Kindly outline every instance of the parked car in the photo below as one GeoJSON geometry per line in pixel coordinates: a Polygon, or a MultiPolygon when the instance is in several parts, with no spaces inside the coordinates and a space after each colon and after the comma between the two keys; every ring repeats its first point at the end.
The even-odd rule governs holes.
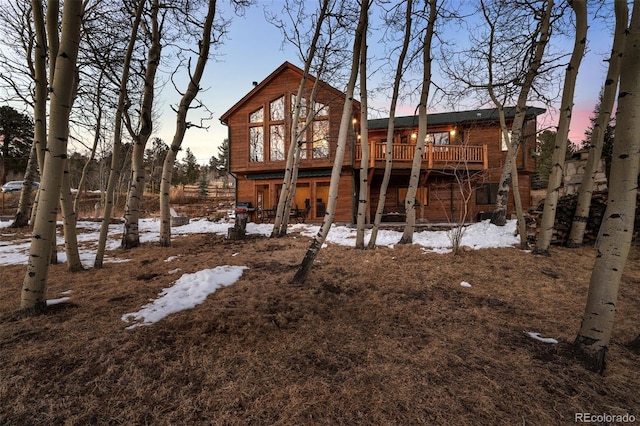
{"type": "MultiPolygon", "coordinates": [[[[23,190],[22,189],[24,182],[25,181],[10,181],[8,182],[2,186],[2,193],[6,193],[23,190]]],[[[39,183],[37,182],[33,182],[33,189],[38,189],[39,187],[39,183]]]]}

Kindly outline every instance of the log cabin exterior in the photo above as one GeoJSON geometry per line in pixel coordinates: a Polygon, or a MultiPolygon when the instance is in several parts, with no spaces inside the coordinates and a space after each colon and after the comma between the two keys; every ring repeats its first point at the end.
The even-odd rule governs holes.
{"type": "MultiPolygon", "coordinates": [[[[427,144],[423,156],[416,202],[416,222],[469,221],[485,218],[494,208],[499,180],[506,157],[506,147],[501,141],[497,109],[428,114],[427,144]]],[[[287,151],[291,140],[291,106],[302,77],[302,70],[286,61],[223,115],[220,122],[228,126],[229,150],[229,169],[237,180],[236,202],[250,203],[255,210],[250,220],[269,221],[269,212],[276,205],[283,179],[287,151]]],[[[319,111],[308,128],[300,163],[294,207],[303,212],[307,222],[321,222],[324,216],[345,95],[341,91],[319,81],[318,95],[314,108],[319,111]]],[[[385,201],[383,221],[404,221],[404,198],[407,189],[418,129],[418,116],[396,117],[392,153],[393,167],[385,201]]],[[[335,222],[354,223],[356,219],[362,149],[358,133],[359,103],[354,102],[353,122],[342,167],[335,222]]],[[[368,138],[370,158],[367,168],[367,181],[369,185],[368,222],[373,219],[378,201],[385,164],[388,119],[368,119],[368,138]]],[[[544,109],[530,107],[527,111],[521,144],[516,159],[523,209],[531,205],[531,177],[536,167],[536,118],[544,109]]],[[[515,108],[506,108],[507,127],[514,119],[515,108]]],[[[307,83],[307,94],[311,91],[315,79],[311,76],[307,83]]]]}

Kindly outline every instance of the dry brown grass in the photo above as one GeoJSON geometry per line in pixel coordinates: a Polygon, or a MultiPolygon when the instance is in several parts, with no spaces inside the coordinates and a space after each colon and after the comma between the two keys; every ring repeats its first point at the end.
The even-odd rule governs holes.
{"type": "Polygon", "coordinates": [[[71,274],[62,265],[52,266],[48,291],[49,299],[71,289],[72,303],[52,306],[48,314],[30,319],[17,313],[24,266],[1,267],[0,310],[0,425],[173,424],[260,425],[323,424],[393,425],[416,424],[462,425],[497,424],[558,425],[573,423],[575,412],[640,415],[638,356],[624,346],[638,335],[640,264],[638,247],[633,250],[623,281],[608,371],[604,377],[586,371],[571,358],[570,345],[578,329],[594,254],[593,249],[552,248],[552,257],[538,257],[513,249],[491,249],[452,255],[423,254],[417,246],[362,251],[334,245],[322,250],[305,286],[288,285],[307,246],[308,239],[291,235],[282,239],[250,238],[239,243],[208,234],[177,238],[170,249],[151,244],[115,255],[132,259],[129,263],[107,264],[104,269],[71,274]],[[194,309],[175,314],[153,325],[126,331],[120,316],[137,310],[179,277],[167,272],[179,267],[183,274],[226,264],[250,266],[238,283],[218,291],[194,309]],[[560,340],[558,345],[545,344],[526,337],[527,330],[560,340]],[[459,286],[462,280],[472,283],[471,289],[459,286]],[[164,262],[170,256],[180,256],[173,262],[164,262]]]}

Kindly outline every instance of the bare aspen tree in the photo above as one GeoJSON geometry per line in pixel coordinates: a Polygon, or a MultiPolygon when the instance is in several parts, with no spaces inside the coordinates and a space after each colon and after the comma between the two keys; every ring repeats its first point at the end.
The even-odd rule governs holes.
{"type": "Polygon", "coordinates": [[[616,122],[616,136],[613,148],[608,200],[601,228],[598,251],[591,276],[585,309],[580,329],[574,343],[575,353],[590,370],[603,373],[607,365],[606,358],[610,343],[618,300],[618,290],[631,245],[636,209],[637,192],[640,163],[640,86],[640,0],[634,0],[630,25],[627,34],[622,58],[616,122]]]}
{"type": "Polygon", "coordinates": [[[138,0],[137,6],[131,30],[131,34],[123,62],[122,74],[120,79],[114,124],[113,140],[111,164],[105,196],[104,210],[94,265],[95,268],[101,268],[103,263],[109,226],[113,208],[114,200],[114,193],[119,179],[121,163],[120,155],[122,148],[122,119],[126,106],[127,94],[127,84],[129,80],[130,70],[130,66],[137,37],[139,27],[146,0],[138,0]]]}
{"type": "Polygon", "coordinates": [[[492,214],[491,223],[500,226],[505,225],[509,193],[513,177],[513,163],[521,143],[522,131],[526,114],[528,96],[541,65],[543,56],[549,37],[551,26],[551,17],[554,1],[548,0],[538,12],[539,22],[530,38],[534,42],[530,50],[531,54],[526,61],[526,69],[520,83],[520,90],[517,100],[514,119],[512,125],[510,148],[502,170],[497,193],[496,207],[492,214]]]}
{"type": "Polygon", "coordinates": [[[42,6],[42,2],[34,1],[31,4],[31,15],[33,20],[34,32],[27,55],[26,59],[33,82],[33,99],[30,103],[33,107],[34,135],[24,180],[24,185],[20,194],[20,200],[14,220],[11,226],[15,228],[26,227],[29,223],[33,205],[33,183],[43,159],[38,160],[38,155],[43,152],[37,148],[46,143],[46,107],[48,90],[46,65],[47,61],[47,47],[42,6]]]}
{"type": "MultiPolygon", "coordinates": [[[[490,98],[498,110],[501,144],[507,147],[507,157],[514,158],[516,153],[511,152],[512,148],[509,138],[509,130],[506,123],[504,104],[512,94],[508,86],[503,86],[502,83],[497,83],[502,92],[502,99],[499,98],[498,92],[495,81],[494,68],[496,61],[494,49],[497,43],[496,38],[498,36],[495,23],[492,19],[483,2],[481,6],[484,18],[489,30],[486,56],[487,74],[488,80],[486,84],[486,88],[490,98]]],[[[514,200],[517,215],[518,225],[518,232],[520,236],[520,245],[522,249],[528,248],[526,226],[520,195],[517,169],[515,161],[511,161],[512,184],[514,200]]]]}
{"type": "Polygon", "coordinates": [[[103,83],[104,71],[101,71],[96,85],[96,91],[94,101],[94,105],[97,109],[96,120],[93,143],[90,152],[89,157],[85,163],[78,185],[76,195],[73,201],[73,209],[78,216],[79,212],[79,208],[80,198],[84,188],[88,170],[91,163],[94,160],[101,134],[102,119],[104,107],[101,98],[103,94],[103,83]]]}
{"type": "Polygon", "coordinates": [[[582,244],[589,214],[597,167],[600,161],[605,137],[606,129],[611,117],[618,85],[622,53],[624,49],[625,33],[628,23],[628,8],[625,0],[615,0],[614,5],[616,17],[613,44],[608,63],[608,68],[602,93],[598,114],[593,129],[589,146],[589,152],[578,194],[578,199],[567,243],[567,247],[577,247],[582,244]]]}
{"type": "Polygon", "coordinates": [[[562,99],[560,109],[560,115],[552,158],[552,169],[550,174],[541,223],[534,253],[548,255],[553,232],[558,198],[562,180],[568,140],[568,135],[572,112],[576,81],[581,61],[584,54],[587,34],[587,13],[586,2],[581,0],[575,0],[569,2],[575,14],[576,26],[574,46],[570,61],[567,67],[565,76],[562,99]]]}
{"type": "Polygon", "coordinates": [[[345,94],[345,100],[340,125],[334,162],[331,175],[327,209],[322,226],[312,241],[296,273],[292,279],[292,283],[303,283],[307,276],[319,251],[324,243],[333,223],[338,196],[338,188],[348,137],[352,123],[353,96],[358,73],[363,33],[367,31],[369,0],[361,0],[360,11],[353,44],[353,51],[350,69],[350,74],[345,94]]]}
{"type": "Polygon", "coordinates": [[[548,103],[545,86],[554,79],[553,64],[557,57],[547,61],[552,64],[545,68],[542,62],[551,31],[552,23],[558,18],[554,14],[554,1],[535,1],[507,2],[500,0],[481,0],[477,9],[482,19],[476,28],[477,32],[470,34],[472,45],[466,50],[445,52],[443,71],[451,77],[455,87],[450,96],[454,100],[469,93],[479,95],[483,102],[490,100],[498,107],[508,104],[516,106],[510,131],[502,132],[501,138],[508,137],[509,141],[503,149],[506,154],[498,184],[495,209],[490,222],[501,226],[505,224],[510,191],[513,187],[516,212],[521,211],[521,205],[517,191],[516,156],[527,135],[523,135],[530,93],[548,103]],[[489,88],[495,93],[492,98],[489,88]]]}
{"type": "MultiPolygon", "coordinates": [[[[515,158],[516,153],[512,152],[513,148],[509,139],[509,130],[507,127],[504,108],[505,101],[512,95],[507,85],[502,87],[503,95],[501,101],[498,96],[494,79],[494,66],[496,58],[494,56],[494,49],[496,41],[496,26],[487,12],[484,4],[482,4],[483,15],[489,28],[489,40],[486,58],[488,73],[487,90],[492,101],[497,108],[499,117],[501,144],[507,147],[507,158],[515,158]]],[[[520,245],[522,249],[528,248],[526,226],[522,206],[519,188],[519,181],[517,167],[515,161],[511,161],[511,171],[513,194],[518,223],[518,232],[520,236],[520,245]]]]}
{"type": "MultiPolygon", "coordinates": [[[[290,177],[290,181],[288,185],[289,190],[285,198],[283,210],[279,229],[276,236],[282,236],[286,235],[292,205],[295,195],[298,175],[299,165],[301,158],[302,146],[302,136],[307,130],[312,123],[315,116],[318,112],[314,108],[318,87],[320,81],[317,77],[311,91],[308,112],[303,126],[296,126],[297,130],[295,134],[295,155],[292,172],[290,177]]],[[[321,76],[324,62],[323,57],[319,70],[321,76]]]]}
{"type": "Polygon", "coordinates": [[[151,8],[150,21],[148,25],[143,25],[144,31],[149,42],[145,71],[143,95],[139,111],[139,125],[134,129],[130,115],[126,109],[123,116],[125,125],[133,141],[133,150],[131,158],[131,174],[125,207],[124,220],[124,230],[121,242],[121,247],[127,249],[139,246],[140,242],[139,233],[139,220],[140,208],[144,191],[145,182],[144,157],[145,148],[153,129],[153,119],[152,114],[155,92],[155,76],[160,63],[162,47],[161,43],[162,27],[159,16],[160,3],[156,0],[151,0],[151,8]]]}
{"type": "MultiPolygon", "coordinates": [[[[278,200],[271,237],[279,237],[286,234],[287,222],[290,213],[290,201],[287,208],[287,201],[292,199],[295,191],[295,180],[297,176],[297,167],[300,157],[300,145],[306,131],[312,120],[307,118],[304,126],[300,126],[300,115],[303,108],[303,99],[310,71],[315,59],[324,25],[332,6],[332,0],[322,0],[319,5],[317,17],[314,21],[314,31],[304,59],[303,74],[292,106],[291,135],[291,141],[287,153],[283,183],[278,200]]],[[[285,33],[285,37],[298,46],[301,51],[303,42],[300,37],[303,33],[295,30],[293,36],[288,36],[283,22],[277,20],[276,25],[285,33]]],[[[295,15],[299,18],[304,8],[304,4],[294,2],[299,12],[295,15]]],[[[321,75],[319,71],[314,86],[314,94],[321,75]]],[[[285,7],[288,11],[292,11],[292,5],[286,3],[285,7]]],[[[309,108],[308,114],[312,112],[313,108],[309,108]]],[[[294,24],[300,25],[300,19],[294,24]]],[[[309,106],[313,105],[313,96],[309,106]]]]}
{"type": "Polygon", "coordinates": [[[46,290],[49,268],[49,259],[52,245],[51,238],[55,233],[57,209],[67,153],[67,142],[69,131],[69,117],[74,89],[75,71],[79,42],[83,7],[83,3],[74,1],[64,2],[61,39],[51,92],[51,112],[44,167],[40,190],[40,198],[34,224],[28,263],[21,294],[21,308],[26,312],[32,314],[42,313],[46,308],[46,290]]]}
{"type": "Polygon", "coordinates": [[[429,11],[428,20],[422,47],[423,59],[423,74],[421,92],[418,108],[418,132],[407,193],[405,200],[405,205],[406,223],[399,244],[408,244],[413,242],[413,235],[415,227],[415,198],[420,178],[420,174],[422,163],[422,158],[426,142],[427,130],[427,105],[431,81],[431,65],[432,61],[431,48],[437,14],[437,0],[428,0],[429,11]]]}
{"type": "Polygon", "coordinates": [[[209,0],[207,13],[202,24],[202,35],[200,40],[196,65],[193,71],[189,68],[189,82],[178,107],[176,119],[176,128],[170,148],[167,153],[163,165],[162,178],[160,188],[160,210],[161,214],[160,235],[160,245],[165,248],[171,245],[170,203],[169,196],[173,170],[176,157],[188,128],[192,125],[187,122],[187,115],[193,102],[200,90],[200,83],[208,60],[212,37],[214,20],[216,13],[216,0],[209,0]]]}
{"type": "Polygon", "coordinates": [[[400,54],[398,58],[393,85],[389,114],[386,145],[385,162],[385,166],[383,178],[380,189],[380,193],[376,209],[373,226],[371,232],[368,244],[368,248],[375,248],[376,244],[377,236],[384,209],[386,198],[386,194],[393,164],[392,157],[396,107],[399,94],[400,83],[404,69],[404,64],[408,49],[411,36],[412,16],[413,0],[406,0],[406,5],[404,23],[404,36],[400,54]]]}
{"type": "Polygon", "coordinates": [[[360,54],[360,63],[359,67],[360,79],[360,101],[361,105],[360,120],[360,132],[361,160],[359,168],[359,186],[356,221],[356,248],[365,249],[365,224],[368,218],[369,204],[369,187],[370,183],[369,168],[369,162],[370,154],[368,138],[368,106],[367,83],[368,74],[367,69],[367,30],[362,34],[362,44],[360,54]]]}

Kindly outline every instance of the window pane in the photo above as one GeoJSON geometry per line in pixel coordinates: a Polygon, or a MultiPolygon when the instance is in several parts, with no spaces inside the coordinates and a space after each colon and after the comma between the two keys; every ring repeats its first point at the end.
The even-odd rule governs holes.
{"type": "Polygon", "coordinates": [[[259,123],[263,121],[264,117],[264,108],[261,108],[257,110],[250,114],[249,118],[249,122],[252,123],[259,123]]]}
{"type": "Polygon", "coordinates": [[[284,160],[284,125],[270,125],[270,160],[275,161],[284,160]]]}
{"type": "Polygon", "coordinates": [[[284,97],[281,97],[270,103],[270,121],[279,121],[284,120],[284,112],[285,106],[284,101],[284,97]]]}
{"type": "Polygon", "coordinates": [[[261,127],[250,127],[250,162],[260,162],[264,161],[264,151],[263,128],[261,127]]]}
{"type": "MultiPolygon", "coordinates": [[[[305,119],[307,115],[306,101],[307,100],[303,97],[300,102],[300,113],[299,117],[302,119],[305,119]]],[[[292,115],[294,114],[296,106],[296,95],[292,94],[291,97],[291,111],[292,115]]]]}
{"type": "Polygon", "coordinates": [[[329,106],[318,102],[315,103],[314,104],[314,110],[317,116],[322,117],[328,116],[329,114],[329,106]]]}
{"type": "Polygon", "coordinates": [[[505,140],[504,134],[501,130],[501,149],[504,153],[504,151],[508,151],[508,147],[506,143],[511,144],[512,132],[509,130],[506,135],[506,139],[505,140]]]}
{"type": "Polygon", "coordinates": [[[449,145],[449,132],[439,132],[437,133],[428,133],[426,137],[426,142],[428,143],[432,143],[436,145],[449,145]]]}
{"type": "Polygon", "coordinates": [[[312,158],[329,158],[329,145],[327,137],[328,135],[328,129],[329,125],[328,121],[325,120],[321,121],[313,121],[313,127],[312,158]]]}
{"type": "Polygon", "coordinates": [[[304,120],[300,120],[298,123],[298,131],[297,129],[298,134],[302,133],[300,137],[299,136],[300,141],[301,159],[306,159],[307,157],[307,144],[306,142],[307,138],[306,133],[304,129],[305,125],[306,124],[304,120]]]}

